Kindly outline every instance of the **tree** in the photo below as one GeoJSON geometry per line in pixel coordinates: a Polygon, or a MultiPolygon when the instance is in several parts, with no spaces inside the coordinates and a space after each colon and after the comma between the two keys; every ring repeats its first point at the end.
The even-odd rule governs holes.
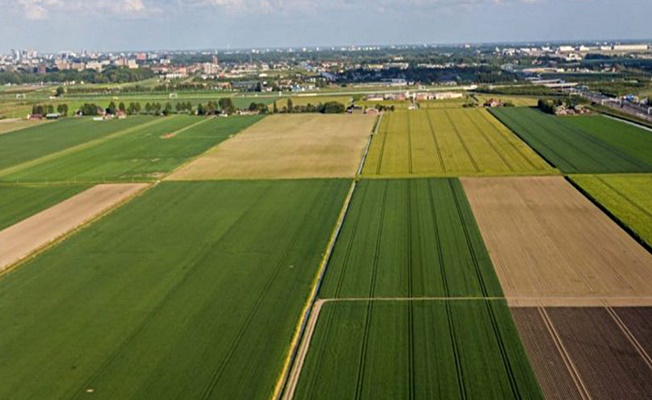
{"type": "Polygon", "coordinates": [[[175,105],[175,109],[177,112],[178,113],[182,112],[185,108],[185,104],[182,102],[177,102],[175,105]]]}
{"type": "Polygon", "coordinates": [[[56,88],[55,95],[57,97],[62,97],[64,94],[64,88],[61,86],[60,86],[56,88]]]}
{"type": "Polygon", "coordinates": [[[218,102],[221,111],[227,114],[231,114],[235,111],[235,107],[233,103],[231,98],[220,98],[218,102]]]}
{"type": "Polygon", "coordinates": [[[337,102],[331,101],[333,102],[327,102],[323,105],[322,109],[322,113],[328,114],[332,114],[343,113],[346,111],[346,107],[342,104],[337,102]]]}
{"type": "Polygon", "coordinates": [[[137,113],[136,108],[136,106],[134,102],[130,102],[130,103],[127,109],[127,114],[130,115],[134,115],[137,113]]]}
{"type": "Polygon", "coordinates": [[[51,104],[50,103],[47,107],[47,114],[55,113],[54,112],[54,106],[51,104]]]}
{"type": "Polygon", "coordinates": [[[106,109],[106,113],[108,114],[115,115],[116,113],[116,109],[117,109],[116,105],[112,100],[109,105],[106,109]]]}
{"type": "Polygon", "coordinates": [[[126,113],[126,107],[124,102],[120,102],[118,106],[118,110],[124,113],[125,111],[126,113]]]}
{"type": "Polygon", "coordinates": [[[277,105],[277,103],[278,102],[274,101],[273,106],[273,113],[276,114],[279,112],[277,105]]]}
{"type": "Polygon", "coordinates": [[[165,106],[162,114],[166,116],[171,114],[172,112],[172,106],[168,101],[165,106]]]}
{"type": "Polygon", "coordinates": [[[65,116],[67,116],[68,112],[68,105],[66,104],[59,104],[57,107],[57,111],[60,115],[65,116]]]}
{"type": "Polygon", "coordinates": [[[293,111],[293,102],[291,98],[288,98],[287,103],[287,109],[289,113],[292,113],[293,111]]]}
{"type": "Polygon", "coordinates": [[[205,112],[204,107],[200,102],[197,107],[197,115],[205,115],[205,112]]]}
{"type": "Polygon", "coordinates": [[[146,114],[151,114],[153,109],[152,108],[152,104],[148,102],[145,105],[145,110],[146,114]]]}

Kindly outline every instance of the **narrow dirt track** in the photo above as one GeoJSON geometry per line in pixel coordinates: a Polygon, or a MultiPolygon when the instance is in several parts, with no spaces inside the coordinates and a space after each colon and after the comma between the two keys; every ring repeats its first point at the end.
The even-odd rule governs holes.
{"type": "Polygon", "coordinates": [[[83,192],[12,226],[0,231],[0,273],[16,263],[83,224],[103,213],[149,186],[148,184],[101,184],[83,192]]]}

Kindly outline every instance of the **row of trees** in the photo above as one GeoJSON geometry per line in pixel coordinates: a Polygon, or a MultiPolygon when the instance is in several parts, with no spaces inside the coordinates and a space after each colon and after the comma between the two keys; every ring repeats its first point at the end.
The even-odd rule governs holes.
{"type": "Polygon", "coordinates": [[[319,103],[315,105],[309,103],[306,105],[294,105],[291,98],[287,100],[287,105],[279,109],[276,100],[273,104],[273,113],[315,113],[334,114],[343,113],[346,111],[346,107],[342,104],[338,102],[332,101],[324,103],[319,103]]]}
{"type": "Polygon", "coordinates": [[[71,81],[100,84],[137,82],[157,76],[149,69],[130,69],[123,67],[108,67],[101,72],[93,70],[88,70],[80,71],[74,70],[54,71],[48,72],[44,75],[27,72],[0,72],[0,84],[18,84],[37,83],[44,82],[48,83],[61,82],[73,82],[71,81]]]}
{"type": "Polygon", "coordinates": [[[67,116],[69,109],[67,104],[60,104],[55,107],[51,104],[45,105],[41,105],[37,104],[32,106],[32,110],[31,115],[41,115],[52,114],[56,112],[63,116],[67,116]]]}

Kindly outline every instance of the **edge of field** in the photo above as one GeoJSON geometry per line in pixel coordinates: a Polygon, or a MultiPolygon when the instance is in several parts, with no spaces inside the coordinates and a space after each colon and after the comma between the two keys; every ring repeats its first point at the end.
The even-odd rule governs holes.
{"type": "Polygon", "coordinates": [[[152,188],[156,186],[156,182],[155,184],[144,184],[145,186],[131,195],[126,197],[100,213],[84,221],[71,230],[53,239],[49,242],[38,248],[33,251],[28,255],[14,263],[9,265],[0,271],[0,279],[47,251],[63,242],[69,238],[84,230],[86,228],[125,205],[132,200],[141,196],[152,188]]]}
{"type": "Polygon", "coordinates": [[[564,179],[568,182],[579,192],[606,215],[623,230],[634,240],[644,248],[648,253],[652,254],[652,245],[647,242],[641,237],[624,221],[619,218],[614,214],[604,205],[600,202],[579,184],[573,180],[573,174],[568,176],[564,176],[564,179]]]}

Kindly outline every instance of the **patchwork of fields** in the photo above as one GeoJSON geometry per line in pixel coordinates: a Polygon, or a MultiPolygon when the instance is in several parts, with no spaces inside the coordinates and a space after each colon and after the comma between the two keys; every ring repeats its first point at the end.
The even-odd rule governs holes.
{"type": "Polygon", "coordinates": [[[555,117],[530,108],[502,108],[490,110],[495,116],[555,166],[565,173],[605,173],[628,172],[652,172],[652,135],[648,132],[624,123],[599,116],[563,118],[555,117]]]}
{"type": "MultiPolygon", "coordinates": [[[[388,112],[381,116],[287,114],[264,117],[199,118],[190,116],[140,117],[101,122],[72,118],[0,134],[0,247],[0,354],[0,399],[64,398],[339,399],[459,398],[464,399],[573,399],[650,398],[652,387],[652,254],[640,242],[652,243],[652,171],[652,133],[601,116],[558,118],[527,108],[463,109],[459,101],[421,103],[421,110],[388,112]]],[[[295,105],[327,101],[327,97],[292,98],[295,105]]],[[[517,105],[529,105],[533,99],[516,97],[517,105]]]]}
{"type": "Polygon", "coordinates": [[[329,178],[354,177],[373,128],[376,117],[369,116],[309,114],[305,115],[276,115],[267,118],[214,149],[175,173],[169,178],[175,180],[250,179],[317,178],[329,178]]]}
{"type": "Polygon", "coordinates": [[[50,181],[101,182],[109,180],[118,181],[145,181],[159,179],[193,157],[197,156],[246,127],[258,121],[260,117],[243,117],[200,119],[188,116],[177,116],[154,120],[153,124],[137,127],[126,134],[97,144],[82,151],[71,152],[36,164],[27,165],[23,168],[14,168],[8,173],[0,172],[0,180],[25,182],[34,181],[39,182],[50,181]]]}
{"type": "Polygon", "coordinates": [[[486,175],[537,175],[555,173],[552,169],[529,148],[484,110],[450,109],[452,110],[426,110],[390,113],[383,116],[383,120],[378,134],[374,136],[363,174],[368,177],[453,176],[486,175]]]}

